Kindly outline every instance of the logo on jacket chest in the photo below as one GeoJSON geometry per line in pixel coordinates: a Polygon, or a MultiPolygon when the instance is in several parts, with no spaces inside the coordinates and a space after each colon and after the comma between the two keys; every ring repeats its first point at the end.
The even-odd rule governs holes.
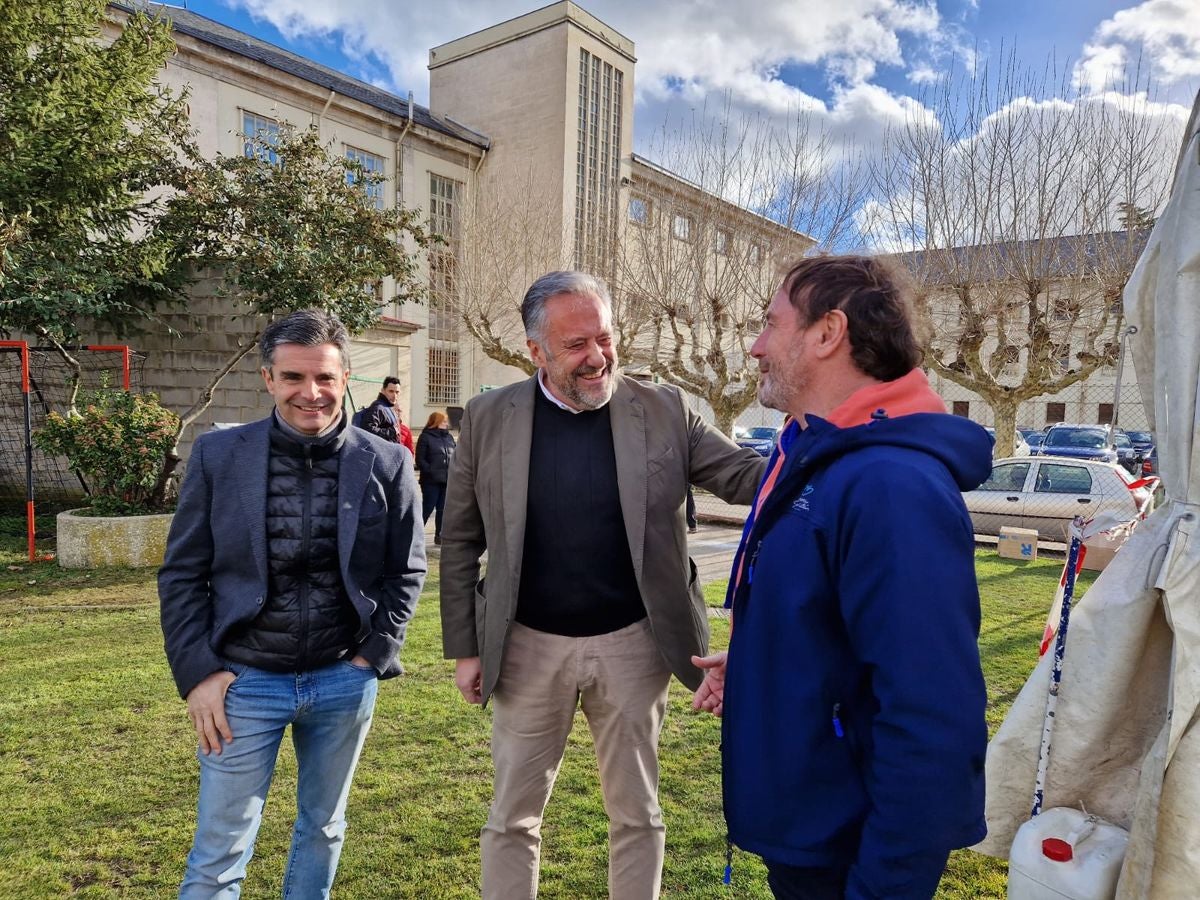
{"type": "Polygon", "coordinates": [[[791,507],[794,512],[806,512],[810,510],[809,497],[814,492],[814,487],[812,483],[808,483],[803,489],[799,497],[794,500],[791,507]]]}

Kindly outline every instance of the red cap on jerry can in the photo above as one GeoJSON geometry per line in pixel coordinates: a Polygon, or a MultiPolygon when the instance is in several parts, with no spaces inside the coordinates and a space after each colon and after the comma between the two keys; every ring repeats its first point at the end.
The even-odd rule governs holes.
{"type": "Polygon", "coordinates": [[[1067,841],[1057,838],[1048,838],[1043,840],[1042,845],[1042,851],[1044,856],[1052,860],[1062,862],[1071,861],[1073,858],[1073,848],[1067,841]]]}

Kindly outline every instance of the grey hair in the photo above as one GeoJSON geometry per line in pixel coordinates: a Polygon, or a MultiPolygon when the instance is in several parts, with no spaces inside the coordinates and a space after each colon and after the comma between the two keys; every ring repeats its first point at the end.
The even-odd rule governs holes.
{"type": "Polygon", "coordinates": [[[548,300],[558,295],[571,294],[594,298],[610,309],[612,304],[610,292],[605,282],[598,277],[581,271],[555,271],[541,276],[528,288],[521,305],[521,315],[527,337],[540,345],[544,342],[546,313],[545,305],[548,300]]]}
{"type": "Polygon", "coordinates": [[[337,347],[343,368],[348,370],[350,366],[349,355],[349,335],[347,329],[336,316],[318,309],[306,309],[291,313],[271,323],[263,330],[259,344],[261,365],[268,369],[272,366],[275,350],[281,344],[289,343],[307,346],[317,346],[331,343],[337,347]]]}

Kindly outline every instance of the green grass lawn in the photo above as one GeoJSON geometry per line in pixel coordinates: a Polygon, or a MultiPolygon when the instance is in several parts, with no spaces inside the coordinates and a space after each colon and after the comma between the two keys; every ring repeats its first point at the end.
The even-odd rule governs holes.
{"type": "MultiPolygon", "coordinates": [[[[0,806],[0,852],[5,872],[0,897],[166,897],[176,889],[190,840],[198,782],[192,732],[163,658],[153,574],[119,569],[70,574],[49,563],[26,564],[17,543],[0,537],[0,806]]],[[[435,576],[430,578],[404,650],[408,675],[382,684],[374,723],[356,778],[348,814],[350,829],[334,894],[343,898],[477,898],[479,830],[486,817],[490,788],[489,715],[462,702],[452,684],[452,665],[441,659],[435,576]]],[[[762,866],[749,854],[736,854],[733,888],[720,885],[724,852],[717,720],[690,712],[688,691],[674,683],[662,745],[662,799],[668,830],[664,898],[769,898],[762,866]]],[[[988,722],[994,730],[1035,662],[1037,641],[1062,563],[1053,561],[1014,562],[981,550],[976,563],[985,606],[981,643],[991,702],[988,722]]],[[[588,732],[579,719],[543,827],[542,897],[576,900],[606,896],[606,827],[588,732]]],[[[295,766],[289,748],[283,753],[244,893],[247,898],[278,896],[294,802],[295,766]]],[[[949,898],[1004,897],[1005,864],[964,851],[954,855],[938,896],[949,898]]],[[[713,621],[714,646],[725,646],[727,623],[713,621]]],[[[708,597],[718,603],[724,587],[712,586],[708,597]]]]}

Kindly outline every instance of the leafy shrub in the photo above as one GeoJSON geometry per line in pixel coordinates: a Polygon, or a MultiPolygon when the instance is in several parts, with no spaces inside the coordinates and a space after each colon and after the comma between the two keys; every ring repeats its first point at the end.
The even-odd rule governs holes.
{"type": "Polygon", "coordinates": [[[84,477],[90,490],[89,510],[95,516],[113,516],[145,514],[166,511],[153,506],[152,496],[164,456],[173,446],[179,423],[178,415],[160,406],[156,394],[136,394],[105,388],[97,391],[80,393],[80,411],[65,416],[51,412],[43,427],[34,434],[34,442],[43,451],[66,458],[71,467],[84,477]]]}

